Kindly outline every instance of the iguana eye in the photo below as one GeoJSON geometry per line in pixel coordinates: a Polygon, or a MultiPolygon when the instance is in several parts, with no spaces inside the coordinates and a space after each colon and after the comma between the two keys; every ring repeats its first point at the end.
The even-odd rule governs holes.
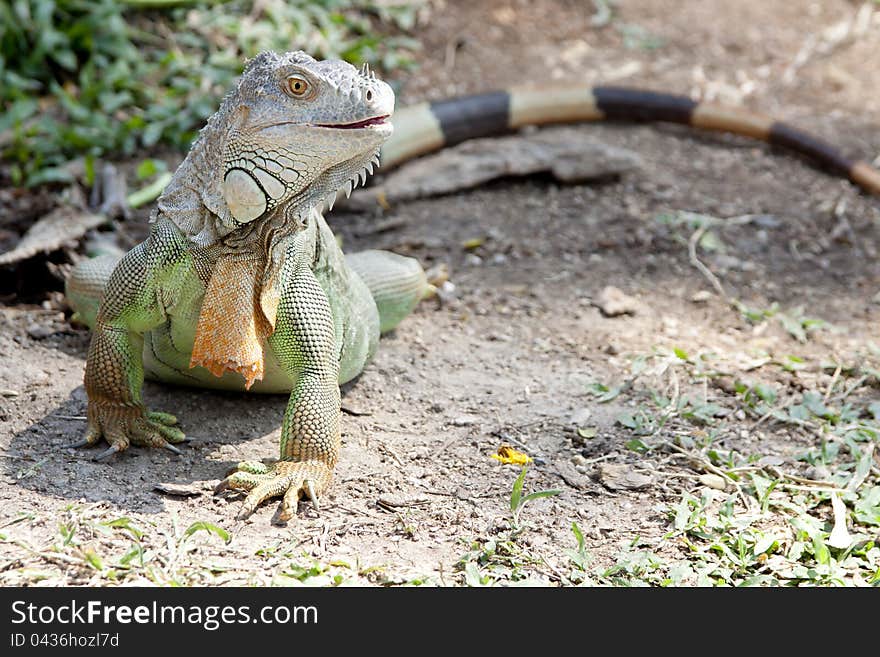
{"type": "Polygon", "coordinates": [[[307,80],[297,76],[289,76],[286,81],[287,90],[293,97],[303,97],[308,91],[310,86],[307,80]]]}

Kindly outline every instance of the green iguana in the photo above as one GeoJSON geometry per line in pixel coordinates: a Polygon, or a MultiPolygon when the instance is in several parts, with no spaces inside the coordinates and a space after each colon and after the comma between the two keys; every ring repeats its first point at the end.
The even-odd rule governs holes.
{"type": "Polygon", "coordinates": [[[851,162],[830,146],[791,127],[744,111],[697,103],[683,97],[623,88],[574,86],[539,90],[518,89],[405,108],[394,121],[396,135],[389,141],[395,94],[366,67],[360,70],[342,61],[317,61],[300,51],[286,54],[263,53],[249,62],[238,84],[209,121],[157,203],[149,237],[119,260],[106,256],[79,263],[67,281],[67,296],[77,315],[93,329],[84,378],[88,399],[88,430],[78,447],[106,440],[110,446],[96,457],[103,460],[131,445],[176,448],[185,438],[173,415],[148,411],[140,396],[144,377],[179,384],[260,392],[291,392],[281,428],[280,459],[270,465],[244,461],[217,488],[249,490],[239,517],[247,517],[266,499],[283,496],[279,517],[287,520],[302,495],[315,501],[330,485],[340,443],[340,385],[358,375],[374,353],[380,334],[395,327],[430,289],[417,260],[375,250],[344,256],[321,214],[340,190],[349,193],[377,165],[380,148],[386,166],[474,137],[496,134],[528,124],[614,119],[669,121],[762,139],[801,152],[873,192],[880,192],[880,173],[863,162],[851,162]]]}

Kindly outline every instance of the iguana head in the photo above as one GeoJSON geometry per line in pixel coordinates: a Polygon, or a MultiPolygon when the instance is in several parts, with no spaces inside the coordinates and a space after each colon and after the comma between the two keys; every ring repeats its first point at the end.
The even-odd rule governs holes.
{"type": "Polygon", "coordinates": [[[204,244],[281,209],[291,218],[303,216],[325,201],[331,204],[338,190],[349,192],[378,162],[378,151],[393,130],[389,120],[394,108],[394,92],[365,67],[359,70],[346,62],[335,60],[317,61],[302,51],[283,54],[265,52],[248,62],[236,88],[226,97],[217,113],[211,119],[160,202],[160,211],[181,217],[178,225],[196,242],[204,244]],[[213,216],[187,219],[178,209],[192,206],[192,199],[182,199],[188,190],[198,192],[201,203],[213,216]]]}

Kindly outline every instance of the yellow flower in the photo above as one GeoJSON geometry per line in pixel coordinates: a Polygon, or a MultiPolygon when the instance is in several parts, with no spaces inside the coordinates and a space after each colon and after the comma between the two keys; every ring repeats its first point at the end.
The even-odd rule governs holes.
{"type": "Polygon", "coordinates": [[[497,453],[491,455],[491,458],[495,459],[504,464],[511,464],[524,465],[529,463],[533,460],[528,455],[515,449],[509,445],[503,444],[498,447],[497,453]]]}

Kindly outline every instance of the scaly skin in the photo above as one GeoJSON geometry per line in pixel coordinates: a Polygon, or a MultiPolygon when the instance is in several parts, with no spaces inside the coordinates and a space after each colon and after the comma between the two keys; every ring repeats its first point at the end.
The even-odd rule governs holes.
{"type": "Polygon", "coordinates": [[[292,393],[282,421],[280,460],[269,465],[245,461],[217,487],[249,491],[239,517],[250,515],[267,498],[283,496],[279,518],[288,519],[302,494],[315,500],[328,489],[338,457],[341,421],[339,383],[355,377],[374,354],[380,331],[392,328],[414,306],[427,287],[421,268],[413,260],[376,252],[365,253],[348,264],[319,210],[340,188],[347,192],[373,165],[379,148],[392,130],[383,119],[393,113],[392,89],[369,73],[336,61],[317,62],[303,53],[263,54],[249,63],[238,85],[211,120],[159,200],[150,237],[119,260],[106,279],[112,261],[81,265],[72,275],[67,287],[72,306],[94,329],[85,371],[85,387],[88,394],[88,430],[81,444],[110,443],[99,460],[134,445],[170,448],[185,440],[172,415],[148,411],[140,395],[144,376],[184,384],[292,393]]]}

